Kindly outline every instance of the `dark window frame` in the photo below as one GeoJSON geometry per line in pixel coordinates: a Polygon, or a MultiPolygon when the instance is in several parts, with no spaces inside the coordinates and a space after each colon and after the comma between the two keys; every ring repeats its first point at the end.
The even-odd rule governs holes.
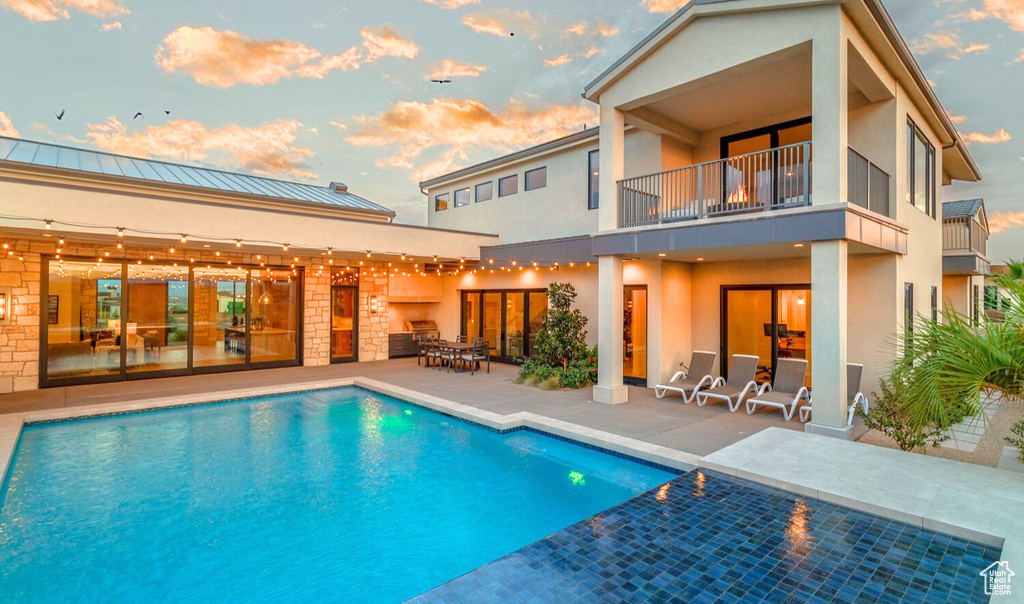
{"type": "Polygon", "coordinates": [[[531,331],[528,318],[530,314],[530,293],[546,293],[547,289],[539,288],[500,288],[498,289],[471,289],[459,290],[459,309],[460,323],[459,334],[465,334],[470,341],[476,337],[481,337],[484,326],[483,314],[484,310],[483,298],[486,293],[499,294],[501,311],[500,316],[499,341],[495,347],[498,352],[491,360],[502,363],[517,363],[517,359],[505,355],[505,345],[507,338],[507,314],[508,294],[523,294],[523,310],[524,316],[523,341],[524,358],[528,357],[533,353],[530,349],[531,331]],[[465,314],[465,305],[469,294],[479,294],[479,302],[477,312],[477,323],[480,333],[468,335],[465,314]]]}
{"type": "Polygon", "coordinates": [[[446,192],[441,194],[436,194],[434,198],[434,211],[436,212],[445,211],[449,209],[450,205],[450,194],[446,192]],[[441,206],[443,201],[443,207],[441,206]]]}
{"type": "Polygon", "coordinates": [[[908,178],[907,187],[910,205],[925,213],[933,219],[937,217],[937,185],[936,162],[936,152],[935,148],[924,133],[913,120],[908,118],[907,125],[907,144],[908,178]],[[924,210],[916,204],[917,192],[916,188],[917,145],[918,140],[923,143],[925,150],[924,164],[925,172],[924,210]]]}
{"type": "Polygon", "coordinates": [[[938,309],[938,287],[932,285],[931,290],[931,315],[932,321],[937,321],[939,312],[938,309]]]}
{"type": "Polygon", "coordinates": [[[912,344],[914,329],[914,284],[907,282],[904,285],[904,334],[905,340],[904,349],[906,355],[907,351],[908,345],[912,344]]]}
{"type": "Polygon", "coordinates": [[[465,188],[458,189],[453,192],[452,204],[454,208],[465,207],[471,204],[470,193],[470,187],[463,187],[465,188]],[[459,194],[464,192],[465,196],[465,202],[460,204],[459,199],[459,194]]]}
{"type": "Polygon", "coordinates": [[[493,181],[487,181],[485,182],[476,184],[474,187],[474,201],[477,203],[490,200],[494,198],[494,192],[493,181]],[[480,188],[484,186],[489,186],[490,190],[486,198],[481,198],[480,193],[480,188]]]}
{"type": "Polygon", "coordinates": [[[588,210],[594,210],[599,208],[600,159],[599,158],[600,149],[596,149],[588,152],[587,159],[587,172],[588,194],[587,200],[588,210]],[[598,158],[597,166],[594,166],[593,158],[596,154],[598,158]],[[596,179],[597,187],[595,187],[595,177],[596,179]]]}
{"type": "Polygon", "coordinates": [[[515,174],[504,177],[498,179],[498,198],[514,195],[518,193],[518,174],[515,174]],[[513,182],[515,190],[510,192],[504,191],[503,182],[513,182]]]}
{"type": "Polygon", "coordinates": [[[546,166],[542,166],[537,168],[525,171],[524,174],[524,192],[527,192],[546,188],[547,184],[547,177],[546,166]],[[530,176],[538,173],[543,173],[544,180],[543,184],[536,186],[531,186],[530,181],[530,176]]]}

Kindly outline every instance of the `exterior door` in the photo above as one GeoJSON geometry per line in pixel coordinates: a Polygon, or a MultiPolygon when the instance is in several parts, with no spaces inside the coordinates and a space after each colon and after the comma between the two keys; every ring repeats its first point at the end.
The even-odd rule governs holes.
{"type": "MultiPolygon", "coordinates": [[[[734,354],[756,355],[760,360],[756,377],[758,382],[771,382],[779,358],[791,358],[811,361],[811,348],[810,315],[811,293],[809,286],[797,285],[778,286],[727,286],[723,288],[722,301],[722,360],[723,374],[728,375],[729,357],[734,354]]],[[[811,387],[809,368],[806,386],[811,387]]]]}
{"type": "Polygon", "coordinates": [[[357,360],[357,315],[356,308],[358,300],[358,288],[354,286],[334,286],[331,290],[331,363],[349,362],[357,360]]]}
{"type": "Polygon", "coordinates": [[[546,290],[509,290],[505,291],[462,291],[461,296],[461,334],[471,340],[478,336],[488,342],[492,359],[502,361],[517,361],[531,355],[537,332],[542,324],[547,307],[546,290]]]}
{"type": "Polygon", "coordinates": [[[647,325],[648,321],[647,310],[647,286],[625,286],[624,291],[624,324],[623,334],[624,340],[623,357],[624,361],[623,376],[625,381],[639,385],[646,385],[647,377],[647,325]]]}

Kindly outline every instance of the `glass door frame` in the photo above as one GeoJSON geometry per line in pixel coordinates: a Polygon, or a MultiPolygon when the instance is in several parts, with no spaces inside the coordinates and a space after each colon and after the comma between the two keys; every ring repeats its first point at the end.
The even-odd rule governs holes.
{"type": "MultiPolygon", "coordinates": [[[[246,351],[245,362],[231,365],[195,367],[193,361],[193,343],[195,327],[195,309],[194,263],[188,263],[188,315],[189,319],[187,367],[163,370],[127,372],[127,324],[126,315],[129,303],[128,284],[128,266],[137,264],[140,259],[143,266],[173,266],[173,261],[163,260],[146,261],[140,258],[122,258],[108,263],[120,266],[121,307],[120,336],[120,366],[118,371],[104,375],[77,377],[51,378],[47,377],[49,328],[47,304],[40,302],[39,357],[39,388],[46,388],[75,385],[107,383],[144,379],[229,372],[281,367],[301,366],[303,362],[304,334],[304,270],[300,268],[275,267],[252,265],[239,263],[231,266],[247,269],[246,290],[246,351]],[[293,360],[258,362],[251,362],[250,300],[252,285],[252,270],[296,270],[297,295],[296,354],[293,360]]],[[[56,258],[44,254],[41,258],[40,289],[40,301],[48,300],[50,278],[49,267],[56,258]]],[[[61,259],[71,262],[95,263],[95,257],[65,256],[61,259]]]]}
{"type": "Polygon", "coordinates": [[[329,350],[330,364],[340,364],[358,362],[359,350],[359,296],[359,281],[354,284],[348,285],[332,285],[330,289],[330,296],[331,310],[330,319],[332,323],[329,350]],[[334,352],[333,323],[333,314],[334,294],[336,290],[349,290],[353,291],[353,327],[352,331],[353,345],[353,352],[351,357],[335,357],[334,352]]]}
{"type": "MultiPolygon", "coordinates": [[[[623,369],[625,368],[626,349],[625,336],[625,311],[627,304],[627,295],[631,290],[648,292],[648,286],[645,284],[628,284],[623,286],[623,317],[624,321],[623,338],[623,369]]],[[[623,384],[646,387],[648,379],[645,375],[644,377],[630,376],[623,371],[623,384]]],[[[649,344],[650,320],[648,312],[649,308],[649,301],[645,293],[645,309],[647,331],[644,335],[645,343],[645,347],[649,344]]],[[[645,366],[645,374],[648,372],[645,366]]]]}
{"type": "MultiPolygon", "coordinates": [[[[778,292],[783,291],[804,290],[811,291],[811,285],[806,283],[796,284],[750,285],[721,285],[720,322],[720,370],[723,377],[728,378],[729,361],[728,338],[728,294],[732,291],[761,291],[770,292],[771,298],[772,341],[771,348],[771,376],[775,375],[779,357],[779,349],[778,292]]],[[[810,321],[811,308],[807,308],[808,322],[810,321]]]]}
{"type": "Polygon", "coordinates": [[[482,336],[479,334],[467,334],[466,317],[464,312],[467,294],[480,294],[480,301],[478,308],[478,325],[481,331],[484,326],[484,306],[483,299],[485,293],[500,294],[500,306],[501,310],[499,319],[500,327],[498,338],[500,342],[492,344],[498,352],[491,360],[506,363],[516,363],[521,360],[507,356],[506,344],[507,340],[507,314],[508,294],[523,294],[523,338],[524,358],[528,358],[532,353],[530,341],[531,331],[529,323],[530,311],[530,293],[547,293],[547,288],[536,288],[518,289],[512,288],[510,289],[475,289],[459,290],[459,308],[460,324],[459,335],[466,333],[468,339],[482,336]]]}
{"type": "MultiPolygon", "coordinates": [[[[780,131],[805,125],[812,124],[812,115],[734,134],[721,137],[720,142],[720,156],[723,161],[729,159],[729,144],[752,138],[768,135],[770,140],[769,149],[775,149],[780,146],[779,139],[780,131]]],[[[773,154],[772,167],[772,197],[771,206],[775,207],[778,203],[779,187],[779,159],[778,154],[773,154]]],[[[727,170],[722,169],[722,181],[723,201],[728,195],[727,170]]],[[[804,169],[809,169],[809,160],[805,158],[807,165],[804,169]]]]}

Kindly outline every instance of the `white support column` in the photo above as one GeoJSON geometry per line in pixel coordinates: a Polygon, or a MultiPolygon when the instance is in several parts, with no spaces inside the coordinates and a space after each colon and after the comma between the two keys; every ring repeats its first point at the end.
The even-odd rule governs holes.
{"type": "Polygon", "coordinates": [[[848,42],[842,28],[840,11],[836,11],[837,22],[834,27],[814,38],[812,45],[812,113],[813,124],[812,203],[818,205],[847,201],[848,107],[848,42]]]}
{"type": "Polygon", "coordinates": [[[813,403],[812,422],[806,425],[806,431],[846,439],[850,432],[847,422],[847,390],[846,367],[847,363],[848,259],[847,240],[831,240],[811,243],[811,280],[812,294],[811,323],[811,360],[813,403]]]}
{"type": "Polygon", "coordinates": [[[617,182],[624,177],[624,114],[613,107],[602,105],[600,109],[600,125],[599,142],[600,146],[599,183],[600,192],[599,209],[599,231],[616,230],[619,225],[619,206],[617,182]]]}
{"type": "Polygon", "coordinates": [[[623,261],[621,257],[613,256],[601,256],[599,260],[598,279],[598,384],[593,387],[593,398],[595,402],[614,405],[628,402],[628,391],[623,382],[623,268],[623,261]]]}

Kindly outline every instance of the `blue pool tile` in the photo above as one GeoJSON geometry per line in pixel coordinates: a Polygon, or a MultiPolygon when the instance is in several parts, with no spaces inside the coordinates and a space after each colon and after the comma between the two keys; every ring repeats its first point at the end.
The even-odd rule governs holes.
{"type": "Polygon", "coordinates": [[[986,601],[978,573],[998,558],[999,550],[824,502],[808,500],[789,493],[712,472],[693,471],[651,491],[466,574],[412,600],[418,604],[440,602],[690,602],[694,603],[771,602],[779,603],[876,602],[968,603],[986,601]]]}

